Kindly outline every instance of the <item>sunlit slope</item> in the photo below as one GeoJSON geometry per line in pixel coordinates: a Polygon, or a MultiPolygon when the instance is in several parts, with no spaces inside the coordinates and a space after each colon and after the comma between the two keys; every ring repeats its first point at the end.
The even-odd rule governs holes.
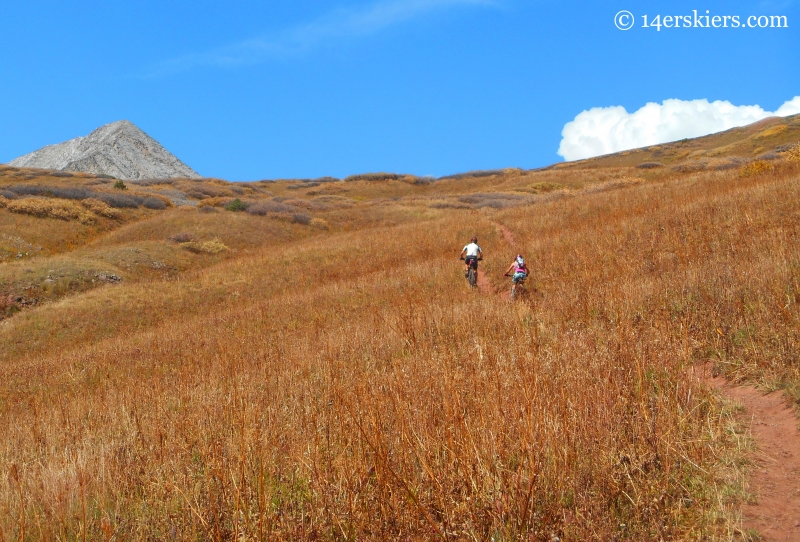
{"type": "Polygon", "coordinates": [[[424,184],[389,179],[398,200],[381,196],[381,182],[362,180],[288,188],[289,181],[270,187],[269,202],[299,207],[290,200],[337,196],[335,208],[305,209],[311,217],[326,220],[327,228],[217,207],[218,225],[198,209],[149,211],[92,238],[73,252],[114,250],[153,243],[185,255],[188,264],[172,276],[138,276],[18,312],[0,326],[0,469],[16,474],[0,478],[0,526],[13,538],[25,524],[29,536],[146,539],[435,539],[597,538],[686,539],[731,529],[741,481],[739,438],[724,406],[686,374],[690,365],[711,360],[718,370],[795,390],[800,256],[800,171],[792,162],[777,161],[774,169],[751,175],[734,169],[687,174],[666,168],[525,172],[515,170],[424,184]],[[474,233],[487,254],[481,267],[493,285],[488,291],[468,292],[457,253],[474,233]],[[520,251],[532,267],[528,298],[510,305],[501,272],[520,251]],[[184,232],[204,240],[217,236],[230,249],[218,254],[196,254],[165,238],[184,232]],[[498,231],[500,223],[511,230],[518,245],[510,246],[498,231]],[[308,193],[337,185],[340,194],[308,193]]]}

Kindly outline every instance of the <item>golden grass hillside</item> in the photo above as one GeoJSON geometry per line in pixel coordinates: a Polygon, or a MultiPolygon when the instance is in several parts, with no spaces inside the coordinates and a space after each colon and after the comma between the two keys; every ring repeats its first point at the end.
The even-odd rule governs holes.
{"type": "MultiPolygon", "coordinates": [[[[693,364],[708,363],[732,378],[786,390],[800,402],[797,325],[800,299],[800,166],[781,158],[768,170],[743,175],[741,168],[694,172],[626,167],[484,172],[431,182],[405,176],[259,183],[249,187],[218,181],[159,180],[127,187],[135,197],[168,196],[172,207],[119,207],[117,219],[99,214],[97,225],[0,211],[4,247],[33,247],[0,263],[0,284],[26,296],[50,278],[104,272],[123,279],[69,288],[14,311],[0,322],[0,534],[3,540],[440,540],[731,539],[742,536],[737,513],[746,496],[744,450],[748,445],[731,408],[689,374],[693,364]],[[468,291],[457,254],[472,234],[477,234],[486,256],[481,268],[492,284],[488,291],[468,291]],[[534,270],[524,300],[509,304],[503,270],[520,251],[534,270]],[[217,242],[227,248],[214,253],[189,248],[217,242]],[[226,198],[240,199],[246,210],[228,210],[226,198]],[[517,245],[509,246],[499,226],[511,230],[517,245]]],[[[110,202],[115,193],[103,179],[24,178],[25,183],[66,189],[81,183],[110,202]]],[[[0,184],[18,202],[23,192],[15,169],[0,184]]],[[[76,193],[47,189],[52,200],[76,193]]]]}

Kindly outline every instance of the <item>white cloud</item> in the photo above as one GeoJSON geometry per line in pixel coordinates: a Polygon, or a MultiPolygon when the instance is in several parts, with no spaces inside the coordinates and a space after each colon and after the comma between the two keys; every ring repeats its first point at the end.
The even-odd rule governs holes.
{"type": "Polygon", "coordinates": [[[185,70],[198,66],[225,66],[254,64],[272,58],[301,53],[328,42],[340,39],[361,37],[375,34],[391,26],[409,21],[433,11],[460,6],[497,6],[501,0],[380,0],[359,9],[338,9],[314,21],[291,28],[272,36],[260,37],[231,44],[209,51],[182,56],[164,61],[147,75],[152,76],[185,70]]]}
{"type": "Polygon", "coordinates": [[[636,148],[705,135],[752,123],[771,116],[787,116],[800,113],[800,96],[796,96],[773,112],[766,111],[758,105],[746,106],[736,106],[727,101],[690,100],[668,99],[661,104],[652,102],[629,114],[623,106],[599,107],[582,112],[564,126],[558,154],[568,161],[582,159],[636,148]]]}

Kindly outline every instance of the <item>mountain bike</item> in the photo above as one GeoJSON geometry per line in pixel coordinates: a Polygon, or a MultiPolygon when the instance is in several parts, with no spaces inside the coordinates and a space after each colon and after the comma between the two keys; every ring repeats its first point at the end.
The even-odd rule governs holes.
{"type": "MultiPolygon", "coordinates": [[[[471,288],[476,288],[477,284],[478,261],[483,259],[482,258],[468,257],[469,261],[469,266],[466,277],[471,288]]],[[[460,260],[464,261],[465,257],[460,260]]]]}
{"type": "MultiPolygon", "coordinates": [[[[511,301],[513,301],[523,296],[526,292],[524,284],[528,277],[526,275],[514,281],[512,278],[512,284],[510,297],[511,301]]],[[[507,273],[503,275],[507,277],[513,277],[513,275],[507,273]]]]}

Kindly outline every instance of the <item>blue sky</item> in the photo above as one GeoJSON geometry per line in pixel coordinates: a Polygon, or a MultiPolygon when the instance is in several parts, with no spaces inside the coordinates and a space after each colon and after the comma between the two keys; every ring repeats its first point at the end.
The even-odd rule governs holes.
{"type": "Polygon", "coordinates": [[[651,102],[670,100],[723,100],[773,111],[800,93],[800,2],[674,1],[401,0],[209,1],[139,2],[4,1],[0,64],[0,163],[41,147],[85,134],[104,123],[130,119],[201,174],[235,180],[337,176],[370,171],[392,171],[437,176],[466,170],[543,166],[563,159],[557,154],[565,125],[590,108],[621,106],[631,113],[651,102]],[[789,29],[641,29],[642,16],[690,14],[695,10],[721,15],[786,15],[789,29]],[[614,15],[625,9],[636,15],[635,27],[625,32],[614,27],[614,15]]]}

